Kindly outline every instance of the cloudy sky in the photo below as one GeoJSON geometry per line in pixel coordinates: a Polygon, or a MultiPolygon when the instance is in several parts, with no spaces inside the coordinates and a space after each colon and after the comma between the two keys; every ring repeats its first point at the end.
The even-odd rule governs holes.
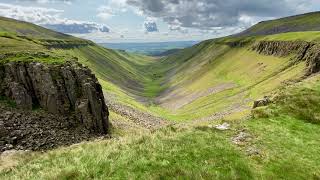
{"type": "Polygon", "coordinates": [[[193,40],[201,40],[223,36],[239,32],[262,20],[267,20],[297,14],[320,10],[320,0],[0,0],[0,16],[4,16],[30,22],[62,32],[93,40],[97,42],[149,42],[170,41],[193,40]]]}

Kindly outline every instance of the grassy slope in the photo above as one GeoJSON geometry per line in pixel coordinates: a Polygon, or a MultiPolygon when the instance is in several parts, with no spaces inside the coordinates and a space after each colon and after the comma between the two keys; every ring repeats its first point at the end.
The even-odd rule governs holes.
{"type": "Polygon", "coordinates": [[[290,57],[282,58],[261,55],[255,52],[250,50],[252,43],[262,40],[294,40],[305,39],[305,37],[310,37],[307,41],[316,40],[319,36],[319,32],[306,32],[302,33],[291,33],[271,36],[250,38],[252,42],[242,47],[236,47],[232,48],[226,44],[231,41],[236,41],[241,39],[228,38],[215,40],[211,40],[201,43],[195,47],[183,50],[182,52],[161,60],[156,67],[171,67],[158,72],[160,76],[164,76],[165,86],[172,91],[161,96],[160,100],[164,101],[164,105],[172,104],[184,99],[190,94],[198,94],[211,88],[228,83],[234,84],[234,88],[225,90],[215,94],[209,94],[192,101],[178,109],[174,111],[162,111],[162,114],[169,119],[178,120],[187,120],[200,118],[208,116],[227,108],[235,104],[242,104],[250,109],[253,100],[262,97],[280,86],[282,82],[302,75],[305,64],[301,63],[284,70],[284,68],[288,66],[290,57]],[[169,73],[163,73],[169,70],[169,73]]]}
{"type": "Polygon", "coordinates": [[[37,26],[33,24],[21,21],[19,21],[3,17],[0,17],[0,32],[6,32],[21,36],[26,36],[38,39],[77,39],[77,38],[67,35],[53,31],[37,26]]]}
{"type": "MultiPolygon", "coordinates": [[[[222,121],[179,124],[150,133],[137,130],[133,132],[121,132],[121,139],[102,140],[54,150],[47,153],[30,153],[20,156],[8,157],[9,159],[0,161],[8,164],[17,162],[18,166],[12,169],[8,168],[0,172],[0,179],[65,179],[76,178],[80,179],[97,178],[156,178],[178,176],[183,177],[209,179],[276,179],[280,178],[295,179],[306,179],[319,178],[320,174],[319,139],[319,124],[309,123],[308,119],[317,119],[318,114],[311,114],[312,118],[305,115],[310,113],[289,114],[304,108],[305,112],[314,105],[311,100],[319,98],[320,91],[317,80],[317,76],[301,84],[301,88],[292,92],[305,96],[309,94],[300,93],[306,88],[312,89],[315,93],[309,98],[297,105],[288,107],[280,103],[274,108],[282,111],[280,116],[268,109],[261,110],[258,118],[249,121],[239,120],[238,114],[225,120],[233,125],[230,131],[221,132],[207,127],[208,123],[214,126],[222,121]],[[241,131],[247,131],[253,138],[240,146],[234,145],[230,139],[241,131]],[[259,150],[259,155],[248,155],[247,152],[251,147],[259,150]],[[309,148],[303,148],[307,144],[309,148]]],[[[172,120],[186,120],[194,118],[204,117],[225,108],[233,103],[247,99],[260,97],[280,86],[282,81],[298,76],[303,70],[305,64],[299,64],[288,69],[280,72],[281,67],[285,67],[289,59],[258,55],[248,49],[249,45],[241,48],[231,48],[218,41],[210,40],[170,57],[158,60],[142,56],[116,52],[92,45],[79,48],[65,49],[55,49],[52,53],[61,56],[77,56],[80,61],[91,67],[100,79],[104,89],[115,94],[120,102],[127,104],[145,111],[151,111],[172,120]],[[170,88],[181,95],[185,95],[209,88],[225,82],[233,82],[238,87],[198,99],[173,113],[156,106],[146,107],[137,102],[132,96],[136,95],[146,97],[152,100],[165,88],[170,88]],[[256,65],[260,61],[266,65],[263,71],[256,65]],[[128,80],[139,84],[130,88],[128,80]],[[246,93],[242,97],[238,96],[244,89],[246,93]],[[129,88],[131,93],[126,92],[129,88]]],[[[255,41],[267,39],[278,40],[293,40],[298,39],[317,40],[318,33],[313,32],[293,33],[264,37],[254,37],[255,41]]],[[[14,48],[18,51],[24,51],[23,46],[14,41],[17,36],[13,34],[14,38],[0,37],[13,44],[8,50],[14,48]]],[[[22,38],[24,42],[34,45],[33,51],[47,51],[44,47],[36,43],[32,44],[28,39],[22,38]]],[[[294,104],[295,99],[289,100],[287,104],[294,104]]],[[[221,39],[226,43],[235,39],[221,39]]],[[[121,119],[117,114],[111,113],[115,117],[121,119]]]]}
{"type": "Polygon", "coordinates": [[[244,36],[263,35],[267,35],[283,33],[290,32],[313,31],[319,31],[320,29],[320,25],[319,27],[320,22],[319,18],[320,16],[320,12],[311,12],[313,13],[309,13],[295,16],[287,17],[279,19],[261,22],[255,25],[241,33],[234,35],[237,36],[244,36]]]}

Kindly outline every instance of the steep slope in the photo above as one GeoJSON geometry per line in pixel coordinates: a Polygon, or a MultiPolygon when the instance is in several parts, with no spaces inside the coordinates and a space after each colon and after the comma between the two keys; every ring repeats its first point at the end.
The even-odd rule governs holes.
{"type": "Polygon", "coordinates": [[[313,12],[311,13],[310,13],[283,18],[274,20],[266,21],[261,22],[246,30],[238,34],[237,34],[233,36],[239,37],[250,36],[265,35],[269,35],[282,33],[291,32],[315,31],[320,31],[320,12],[313,12]]]}
{"type": "Polygon", "coordinates": [[[154,65],[153,71],[157,74],[159,82],[166,89],[159,96],[155,96],[155,103],[160,105],[167,110],[160,112],[169,119],[180,120],[197,119],[203,121],[235,116],[235,118],[242,117],[249,113],[254,100],[265,96],[286,82],[299,79],[319,71],[318,45],[320,36],[319,32],[299,32],[295,33],[287,33],[276,35],[255,37],[235,38],[231,37],[205,41],[191,48],[187,48],[176,54],[162,59],[154,65]]]}
{"type": "Polygon", "coordinates": [[[13,33],[19,36],[27,36],[32,38],[43,39],[70,39],[78,39],[74,37],[47,29],[41,27],[33,24],[31,23],[20,21],[8,18],[2,17],[0,17],[0,22],[1,26],[0,28],[0,32],[8,32],[13,33]]]}

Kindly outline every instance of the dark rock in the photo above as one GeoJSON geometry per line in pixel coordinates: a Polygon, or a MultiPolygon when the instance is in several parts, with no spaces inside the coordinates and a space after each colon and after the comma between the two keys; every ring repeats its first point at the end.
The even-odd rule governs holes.
{"type": "Polygon", "coordinates": [[[293,54],[300,54],[304,52],[305,50],[309,45],[309,43],[308,42],[300,41],[261,41],[257,43],[251,48],[255,51],[256,51],[261,54],[267,55],[271,55],[283,57],[286,56],[293,54]]]}
{"type": "Polygon", "coordinates": [[[11,96],[15,102],[18,108],[26,109],[31,110],[32,108],[32,99],[28,92],[27,91],[22,85],[15,82],[11,83],[10,83],[9,87],[11,92],[11,96]]]}
{"type": "Polygon", "coordinates": [[[272,101],[269,99],[270,98],[266,96],[262,99],[261,99],[254,101],[253,109],[258,108],[256,107],[261,107],[269,105],[272,101]]]}
{"type": "Polygon", "coordinates": [[[318,44],[312,46],[308,49],[309,50],[305,52],[305,56],[303,58],[307,63],[307,75],[308,75],[319,72],[320,70],[320,45],[318,44]]]}
{"type": "Polygon", "coordinates": [[[284,57],[291,55],[295,55],[292,59],[291,57],[292,62],[296,62],[305,61],[307,66],[306,71],[306,75],[310,75],[314,73],[316,73],[320,71],[320,44],[314,42],[298,41],[261,41],[257,43],[252,47],[252,50],[256,51],[261,54],[277,56],[284,57]]]}
{"type": "MultiPolygon", "coordinates": [[[[0,140],[4,144],[19,145],[23,148],[37,150],[45,149],[80,141],[92,136],[92,134],[98,135],[108,133],[108,119],[109,113],[103,95],[102,88],[97,79],[88,68],[84,67],[79,63],[73,61],[58,65],[52,65],[33,62],[12,62],[0,65],[0,96],[4,96],[10,99],[16,103],[18,109],[10,108],[4,106],[0,108],[0,140]],[[40,108],[45,111],[41,113],[32,112],[32,108],[40,108]]],[[[2,145],[0,149],[7,150],[9,147],[2,145]]]]}
{"type": "Polygon", "coordinates": [[[252,50],[256,51],[261,54],[267,55],[271,55],[275,56],[284,57],[291,55],[295,55],[291,59],[293,63],[299,62],[303,61],[306,62],[306,75],[310,75],[314,73],[316,73],[320,71],[320,44],[312,42],[298,41],[261,41],[252,46],[252,50]]]}
{"type": "MultiPolygon", "coordinates": [[[[15,101],[17,107],[30,110],[33,107],[40,107],[54,114],[60,114],[75,117],[68,120],[76,119],[77,123],[84,123],[91,131],[99,133],[107,133],[108,129],[108,110],[104,100],[101,86],[96,78],[89,69],[76,62],[68,62],[62,65],[49,65],[33,62],[11,62],[4,65],[0,65],[4,71],[0,81],[5,81],[0,87],[5,91],[0,96],[6,96],[15,101]],[[75,112],[80,112],[80,115],[75,115],[75,112]]],[[[74,124],[74,122],[69,123],[74,124]]]]}

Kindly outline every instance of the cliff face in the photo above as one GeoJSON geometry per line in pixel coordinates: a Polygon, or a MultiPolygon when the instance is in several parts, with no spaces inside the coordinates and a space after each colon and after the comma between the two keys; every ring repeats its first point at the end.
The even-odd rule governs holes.
{"type": "Polygon", "coordinates": [[[101,86],[98,82],[96,77],[93,75],[89,69],[76,62],[71,61],[60,65],[43,64],[34,62],[10,62],[0,65],[0,96],[8,97],[13,100],[19,109],[31,110],[34,108],[40,107],[50,113],[65,117],[68,117],[68,122],[74,125],[82,125],[91,132],[105,134],[108,132],[108,110],[105,104],[104,98],[101,86]]]}
{"type": "Polygon", "coordinates": [[[320,44],[315,43],[311,42],[299,41],[261,41],[252,46],[252,50],[256,51],[261,54],[268,55],[278,56],[283,57],[292,55],[292,61],[297,62],[301,61],[305,61],[307,66],[306,71],[306,75],[308,75],[319,72],[320,70],[320,44]]]}

